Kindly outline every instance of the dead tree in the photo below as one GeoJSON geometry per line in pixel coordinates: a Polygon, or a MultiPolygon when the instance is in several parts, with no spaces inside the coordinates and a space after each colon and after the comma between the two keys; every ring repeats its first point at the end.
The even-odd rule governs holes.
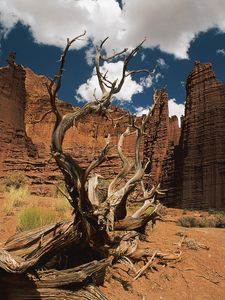
{"type": "MultiPolygon", "coordinates": [[[[124,50],[109,57],[103,56],[103,47],[108,38],[106,38],[97,49],[95,64],[99,85],[102,93],[100,97],[86,104],[80,109],[62,116],[57,106],[57,94],[60,88],[67,53],[71,45],[85,34],[85,33],[70,41],[69,39],[60,60],[59,72],[47,87],[50,96],[51,110],[45,113],[43,117],[52,112],[55,116],[55,124],[52,136],[51,153],[63,175],[68,193],[68,200],[73,207],[73,220],[17,234],[8,240],[0,251],[0,280],[1,294],[5,295],[11,299],[39,299],[43,298],[56,299],[106,299],[97,286],[102,282],[106,268],[124,258],[131,266],[133,261],[148,253],[152,261],[157,255],[161,259],[164,254],[138,250],[139,232],[144,232],[145,228],[149,221],[155,222],[160,216],[158,212],[159,205],[156,198],[159,188],[154,186],[150,191],[146,191],[143,186],[143,206],[131,216],[127,215],[127,205],[128,197],[141,182],[146,166],[141,161],[140,146],[146,123],[154,111],[154,107],[150,109],[148,115],[143,118],[141,125],[137,126],[134,118],[130,115],[130,122],[126,130],[120,136],[117,147],[118,155],[121,161],[121,170],[108,186],[104,198],[100,197],[98,191],[98,176],[91,177],[92,171],[106,160],[110,145],[110,139],[107,139],[106,143],[96,159],[91,162],[87,168],[82,168],[71,155],[65,152],[62,145],[65,134],[74,124],[89,114],[107,115],[113,96],[119,93],[127,76],[141,72],[149,72],[145,70],[129,71],[128,66],[130,61],[140,49],[144,41],[131,51],[124,50]],[[121,78],[111,81],[101,71],[101,62],[112,60],[120,56],[124,58],[121,78]],[[132,132],[136,133],[135,153],[134,162],[129,161],[123,150],[124,139],[132,132]],[[146,213],[148,207],[153,207],[150,212],[146,213]]],[[[141,269],[135,276],[139,277],[143,271],[141,269]]]]}

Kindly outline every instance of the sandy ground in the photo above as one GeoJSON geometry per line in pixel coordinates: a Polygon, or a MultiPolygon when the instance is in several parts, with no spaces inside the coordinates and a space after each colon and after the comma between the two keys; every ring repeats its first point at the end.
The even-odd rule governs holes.
{"type": "MultiPolygon", "coordinates": [[[[203,247],[198,250],[190,249],[184,242],[180,248],[182,252],[181,261],[174,263],[169,263],[166,267],[165,265],[157,266],[157,270],[148,269],[146,273],[136,280],[133,279],[134,275],[128,267],[121,263],[115,265],[107,275],[104,285],[102,289],[109,299],[114,300],[152,300],[215,300],[221,300],[225,299],[225,229],[207,228],[184,228],[176,225],[176,219],[183,215],[183,210],[173,209],[167,209],[167,213],[164,222],[157,222],[156,226],[148,231],[147,241],[142,242],[142,246],[154,250],[158,250],[162,252],[175,252],[179,247],[183,233],[190,239],[203,247]]],[[[0,247],[6,239],[15,233],[17,225],[16,220],[16,216],[6,216],[1,205],[0,210],[0,247]]],[[[144,262],[139,262],[136,267],[137,269],[143,266],[144,262]]],[[[198,216],[199,212],[188,212],[188,214],[198,216]]],[[[4,200],[4,196],[0,196],[1,204],[4,200]]]]}

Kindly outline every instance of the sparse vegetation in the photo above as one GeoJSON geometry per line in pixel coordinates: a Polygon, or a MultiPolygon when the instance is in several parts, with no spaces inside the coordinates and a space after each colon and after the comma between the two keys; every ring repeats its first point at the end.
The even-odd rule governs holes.
{"type": "Polygon", "coordinates": [[[218,215],[212,215],[208,217],[200,217],[188,216],[184,216],[178,219],[177,224],[183,227],[199,227],[201,228],[206,227],[225,228],[225,216],[221,214],[222,215],[216,214],[218,215]]]}
{"type": "Polygon", "coordinates": [[[7,196],[4,205],[4,210],[7,215],[11,215],[13,214],[15,209],[24,205],[27,200],[27,199],[29,196],[30,195],[28,187],[24,186],[20,186],[20,188],[16,188],[13,186],[11,186],[9,190],[8,197],[7,196]]]}
{"type": "Polygon", "coordinates": [[[33,207],[29,207],[20,211],[18,215],[19,228],[23,231],[28,230],[35,228],[36,228],[50,224],[55,223],[58,221],[58,216],[56,212],[48,209],[49,208],[33,207]]]}
{"type": "Polygon", "coordinates": [[[10,191],[11,188],[19,189],[27,185],[28,183],[28,177],[23,174],[19,173],[15,173],[15,174],[5,177],[3,181],[3,185],[5,189],[5,191],[10,191]]]}
{"type": "Polygon", "coordinates": [[[72,209],[72,208],[69,202],[65,197],[61,196],[62,197],[57,197],[55,201],[55,205],[54,205],[57,212],[62,216],[66,217],[66,220],[70,215],[71,217],[72,209]]]}
{"type": "Polygon", "coordinates": [[[195,250],[199,250],[201,248],[199,242],[193,239],[187,238],[186,238],[184,243],[188,249],[195,250]]]}
{"type": "Polygon", "coordinates": [[[214,215],[224,215],[225,217],[225,211],[221,210],[211,209],[209,210],[209,214],[214,215]]]}

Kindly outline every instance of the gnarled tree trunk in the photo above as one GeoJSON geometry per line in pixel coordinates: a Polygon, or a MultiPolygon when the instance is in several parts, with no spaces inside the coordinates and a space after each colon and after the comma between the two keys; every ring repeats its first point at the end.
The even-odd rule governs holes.
{"type": "Polygon", "coordinates": [[[15,235],[6,242],[4,248],[0,250],[0,276],[1,293],[5,298],[14,299],[106,299],[97,287],[103,282],[106,269],[124,256],[128,261],[136,259],[135,253],[138,248],[139,232],[144,232],[146,226],[149,221],[155,222],[160,216],[158,212],[159,204],[155,197],[160,192],[158,187],[153,187],[151,191],[146,191],[143,186],[143,206],[131,216],[127,216],[127,203],[129,195],[141,182],[146,166],[141,162],[140,151],[141,138],[144,132],[146,121],[151,117],[154,107],[150,109],[148,115],[142,119],[142,124],[138,127],[135,123],[135,119],[130,115],[130,123],[125,132],[121,134],[117,145],[118,155],[121,160],[121,170],[108,186],[105,199],[99,199],[98,186],[98,177],[91,177],[92,171],[106,159],[110,144],[110,139],[107,139],[105,147],[101,151],[96,160],[92,161],[87,168],[82,168],[73,157],[64,151],[62,145],[65,134],[70,127],[88,114],[109,114],[109,108],[113,96],[121,90],[126,77],[138,72],[147,72],[147,70],[128,71],[128,65],[133,56],[138,52],[143,42],[130,52],[126,49],[108,58],[102,56],[103,46],[107,39],[105,39],[97,50],[96,57],[96,72],[102,96],[85,105],[77,111],[62,116],[58,110],[56,102],[57,93],[60,88],[66,55],[72,43],[79,39],[84,34],[68,42],[61,58],[59,72],[47,87],[50,96],[51,110],[45,113],[43,118],[50,112],[54,113],[56,120],[52,136],[51,153],[63,175],[68,193],[68,200],[74,208],[74,218],[69,222],[63,222],[15,235]],[[111,60],[119,56],[123,56],[124,63],[120,81],[117,79],[112,82],[107,78],[107,74],[101,74],[100,62],[111,60]],[[123,143],[126,136],[136,132],[135,156],[132,164],[127,158],[123,150],[123,143]],[[151,213],[147,213],[148,207],[152,207],[151,213]]]}

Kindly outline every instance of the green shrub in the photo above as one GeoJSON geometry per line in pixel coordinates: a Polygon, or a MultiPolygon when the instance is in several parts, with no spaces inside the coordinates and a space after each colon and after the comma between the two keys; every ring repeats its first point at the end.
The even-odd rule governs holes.
{"type": "Polygon", "coordinates": [[[201,228],[206,227],[225,228],[225,216],[223,215],[213,215],[209,217],[200,217],[188,216],[184,216],[178,219],[177,224],[183,227],[199,227],[201,228]]]}
{"type": "Polygon", "coordinates": [[[4,211],[7,215],[11,215],[14,213],[14,209],[18,207],[21,207],[27,200],[30,194],[28,187],[24,186],[19,187],[21,188],[16,188],[12,186],[11,186],[9,190],[9,194],[6,197],[6,199],[4,205],[4,211]]]}
{"type": "Polygon", "coordinates": [[[36,207],[29,207],[20,211],[18,215],[19,228],[23,231],[32,229],[55,223],[58,221],[58,217],[56,212],[46,208],[36,207]]]}
{"type": "Polygon", "coordinates": [[[225,211],[222,210],[210,209],[208,213],[212,215],[212,214],[215,215],[224,215],[225,217],[225,211]]]}
{"type": "Polygon", "coordinates": [[[198,250],[200,249],[200,245],[199,242],[196,241],[196,240],[188,238],[186,238],[184,242],[184,243],[187,247],[189,249],[194,250],[198,250]]]}

